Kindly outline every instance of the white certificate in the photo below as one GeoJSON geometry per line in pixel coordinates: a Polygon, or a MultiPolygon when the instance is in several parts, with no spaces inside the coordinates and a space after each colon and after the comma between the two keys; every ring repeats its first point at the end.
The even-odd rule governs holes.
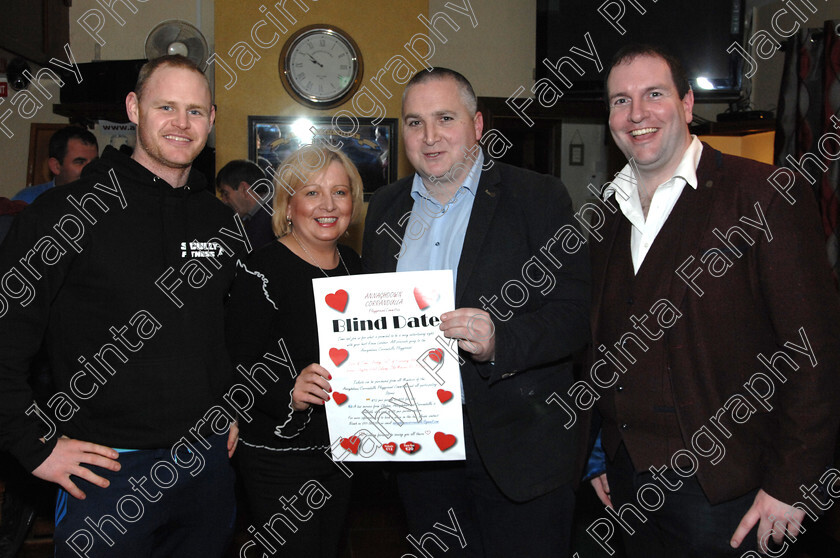
{"type": "Polygon", "coordinates": [[[371,274],[313,279],[320,350],[320,364],[331,373],[332,394],[326,406],[333,460],[340,461],[448,461],[464,459],[459,358],[456,341],[444,337],[439,329],[441,313],[454,310],[453,276],[451,270],[371,274]]]}

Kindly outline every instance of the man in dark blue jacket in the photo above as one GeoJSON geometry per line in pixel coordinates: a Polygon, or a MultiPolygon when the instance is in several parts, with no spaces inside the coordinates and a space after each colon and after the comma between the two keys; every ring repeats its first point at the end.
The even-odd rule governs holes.
{"type": "Polygon", "coordinates": [[[402,138],[416,174],[378,189],[370,203],[365,223],[363,265],[370,272],[446,269],[453,270],[456,310],[442,314],[441,332],[460,352],[466,462],[429,462],[400,468],[397,480],[416,546],[430,548],[440,540],[450,555],[482,556],[568,556],[577,471],[578,428],[567,424],[566,411],[547,401],[572,385],[572,354],[583,348],[588,337],[589,267],[585,242],[572,242],[573,248],[564,247],[564,237],[582,238],[575,225],[570,197],[559,179],[484,159],[480,143],[484,125],[471,84],[459,73],[441,67],[419,73],[408,82],[403,99],[402,138]],[[457,520],[465,540],[443,542],[430,528],[457,520]]]}

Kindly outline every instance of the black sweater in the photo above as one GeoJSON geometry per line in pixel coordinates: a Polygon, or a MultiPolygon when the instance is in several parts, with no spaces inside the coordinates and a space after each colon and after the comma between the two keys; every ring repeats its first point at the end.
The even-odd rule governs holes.
{"type": "Polygon", "coordinates": [[[80,181],[48,191],[18,216],[0,250],[0,274],[20,278],[0,285],[0,448],[9,450],[31,471],[50,454],[59,435],[121,448],[165,448],[176,442],[217,402],[231,380],[232,371],[223,338],[223,304],[235,272],[235,262],[245,250],[233,213],[204,188],[204,177],[193,170],[184,188],[174,188],[133,160],[109,147],[99,160],[87,166],[80,181]],[[56,393],[48,404],[58,432],[43,443],[38,439],[46,433],[45,423],[29,410],[33,398],[27,382],[28,366],[43,342],[48,350],[56,393]]]}
{"type": "MultiPolygon", "coordinates": [[[[291,394],[296,376],[309,364],[319,362],[319,348],[312,283],[312,279],[325,277],[321,270],[298,257],[280,242],[273,242],[254,252],[244,267],[238,272],[231,294],[228,315],[227,339],[233,362],[249,371],[257,361],[268,365],[278,379],[272,382],[264,372],[259,373],[260,384],[266,387],[265,395],[257,395],[250,422],[239,420],[241,441],[249,445],[284,451],[323,451],[329,444],[325,408],[314,404],[305,412],[294,412],[291,407],[291,394]],[[294,365],[294,371],[263,357],[266,352],[282,357],[279,340],[282,340],[294,365]],[[279,435],[274,432],[280,426],[279,435]]],[[[357,274],[361,269],[360,258],[351,248],[339,245],[340,253],[350,273],[357,274]]],[[[336,269],[326,271],[331,276],[346,275],[345,267],[340,264],[336,269]]]]}

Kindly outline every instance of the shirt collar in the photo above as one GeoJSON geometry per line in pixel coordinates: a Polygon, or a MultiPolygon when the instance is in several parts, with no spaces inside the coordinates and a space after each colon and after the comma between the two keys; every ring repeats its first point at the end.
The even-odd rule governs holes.
{"type": "Polygon", "coordinates": [[[697,182],[696,171],[702,151],[702,144],[696,135],[692,135],[692,140],[675,172],[673,177],[679,177],[684,179],[686,183],[696,190],[697,188],[697,182]]]}
{"type": "MultiPolygon", "coordinates": [[[[696,171],[703,149],[702,143],[696,135],[691,135],[692,139],[672,177],[666,183],[680,177],[693,188],[697,189],[697,182],[696,171]]],[[[637,192],[638,183],[631,165],[628,162],[607,186],[601,194],[604,200],[614,193],[622,200],[626,200],[637,192]]]]}
{"type": "MultiPolygon", "coordinates": [[[[484,159],[482,150],[479,149],[478,155],[468,174],[454,195],[447,204],[447,206],[455,203],[462,195],[464,191],[471,193],[474,197],[477,190],[484,159]]],[[[440,206],[440,204],[428,191],[420,175],[415,173],[412,185],[411,192],[412,197],[416,200],[422,197],[440,206]]]]}

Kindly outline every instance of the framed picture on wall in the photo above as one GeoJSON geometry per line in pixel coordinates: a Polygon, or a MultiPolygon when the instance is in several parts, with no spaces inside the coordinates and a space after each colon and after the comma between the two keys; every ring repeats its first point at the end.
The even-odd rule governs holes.
{"type": "Polygon", "coordinates": [[[328,145],[341,145],[340,150],[352,160],[358,169],[362,179],[366,198],[378,188],[396,180],[398,151],[397,134],[397,118],[383,119],[376,125],[371,118],[358,118],[358,127],[354,130],[349,130],[343,121],[341,132],[333,127],[331,117],[302,117],[248,116],[249,158],[268,172],[274,172],[290,153],[302,146],[320,141],[328,145]]]}

